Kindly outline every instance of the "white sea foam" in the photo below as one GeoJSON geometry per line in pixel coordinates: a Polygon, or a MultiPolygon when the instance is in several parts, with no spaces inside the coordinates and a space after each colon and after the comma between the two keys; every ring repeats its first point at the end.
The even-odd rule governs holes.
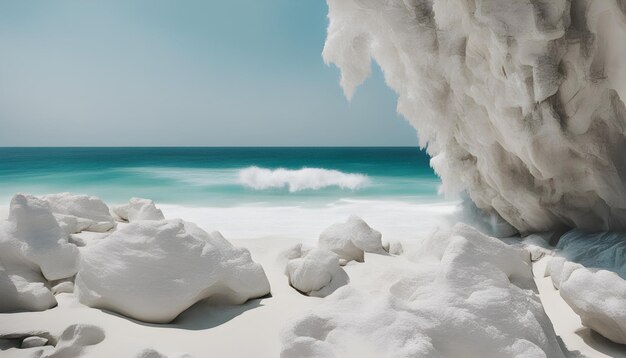
{"type": "Polygon", "coordinates": [[[237,174],[236,170],[228,169],[187,168],[163,167],[135,167],[131,168],[120,169],[123,171],[143,175],[147,175],[155,178],[171,180],[189,185],[196,186],[227,185],[234,183],[237,179],[237,174]]]}
{"type": "Polygon", "coordinates": [[[309,189],[315,190],[333,186],[339,187],[343,189],[357,189],[367,184],[369,181],[367,175],[346,173],[340,171],[317,168],[304,168],[297,170],[292,170],[281,168],[273,170],[254,166],[243,169],[239,173],[239,182],[248,187],[259,190],[274,188],[288,188],[290,192],[294,192],[309,189]]]}
{"type": "Polygon", "coordinates": [[[253,239],[267,237],[295,238],[313,244],[317,243],[319,235],[325,228],[337,222],[346,220],[350,215],[356,215],[362,218],[373,227],[384,233],[386,239],[397,240],[417,240],[425,238],[438,227],[448,226],[448,218],[458,211],[458,202],[432,202],[414,203],[386,200],[343,200],[321,206],[292,206],[244,205],[229,207],[197,207],[159,204],[166,217],[180,217],[187,221],[198,222],[204,230],[213,230],[218,227],[221,233],[230,239],[253,239]]]}
{"type": "Polygon", "coordinates": [[[353,190],[369,184],[369,178],[365,175],[361,174],[345,173],[340,171],[320,168],[305,168],[294,170],[279,168],[275,170],[253,166],[242,169],[169,168],[163,167],[140,167],[124,169],[124,171],[150,176],[155,178],[166,179],[194,186],[206,186],[240,184],[244,186],[258,190],[277,188],[288,188],[291,193],[303,190],[315,190],[333,186],[353,190]]]}

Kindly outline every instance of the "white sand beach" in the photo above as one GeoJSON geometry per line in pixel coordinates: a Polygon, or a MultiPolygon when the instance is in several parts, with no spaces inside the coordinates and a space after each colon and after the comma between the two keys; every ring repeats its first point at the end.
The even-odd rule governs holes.
{"type": "MultiPolygon", "coordinates": [[[[197,220],[201,227],[211,230],[219,221],[230,235],[232,244],[248,249],[253,260],[262,266],[271,286],[271,295],[235,305],[201,301],[184,311],[172,322],[163,324],[142,322],[113,311],[90,307],[80,302],[75,293],[56,293],[57,307],[39,312],[0,313],[0,334],[3,346],[2,354],[7,357],[58,356],[111,357],[202,357],[210,355],[224,357],[268,357],[308,355],[322,356],[313,345],[306,348],[292,346],[303,333],[300,327],[310,327],[311,317],[328,317],[329,336],[315,338],[327,342],[341,357],[386,357],[391,351],[408,348],[407,343],[381,341],[358,334],[342,307],[353,305],[354,314],[362,314],[371,331],[385,338],[408,329],[399,327],[380,330],[392,323],[371,321],[370,314],[395,315],[398,308],[375,305],[364,311],[361,305],[389,300],[411,300],[421,285],[428,290],[437,287],[448,294],[455,292],[453,287],[429,286],[429,275],[440,270],[425,250],[438,252],[437,246],[446,241],[445,234],[433,234],[436,230],[449,228],[455,210],[453,206],[433,206],[427,219],[420,223],[423,233],[413,227],[398,227],[390,218],[403,214],[386,212],[384,217],[373,215],[385,211],[363,208],[359,213],[377,223],[385,243],[388,229],[392,240],[400,242],[401,251],[394,254],[365,252],[363,263],[352,261],[343,267],[348,279],[337,291],[324,298],[306,296],[290,286],[285,271],[289,253],[298,242],[312,248],[317,245],[316,233],[330,222],[342,221],[347,212],[358,207],[316,209],[288,208],[193,208],[178,206],[162,206],[165,217],[179,216],[187,220],[197,220]],[[63,331],[76,324],[83,337],[64,344],[74,350],[61,351],[63,331]],[[44,347],[20,348],[21,340],[30,336],[45,337],[50,340],[44,347]],[[290,209],[290,223],[281,226],[279,212],[290,209]],[[402,231],[419,233],[406,239],[402,231]],[[258,237],[243,239],[252,232],[258,232],[258,237]],[[241,220],[246,220],[246,227],[237,226],[241,220]],[[366,294],[365,301],[360,301],[359,294],[366,294]]],[[[546,312],[550,320],[540,324],[549,338],[553,325],[557,340],[543,348],[561,352],[568,357],[625,357],[623,346],[611,342],[581,325],[580,320],[553,287],[550,277],[542,277],[544,261],[536,263],[534,282],[522,278],[531,276],[531,268],[520,258],[518,264],[503,262],[502,270],[511,270],[511,294],[517,295],[523,293],[516,287],[528,285],[525,295],[532,298],[535,283],[541,304],[535,307],[538,320],[546,312]]],[[[84,231],[71,237],[83,240],[87,247],[107,238],[107,234],[84,231]]],[[[515,312],[506,310],[501,317],[488,318],[502,329],[524,330],[524,323],[496,323],[515,312]]],[[[453,229],[477,244],[483,241],[469,228],[453,229]]],[[[465,262],[461,268],[473,275],[485,270],[472,267],[480,262],[465,262]]],[[[485,340],[482,345],[496,352],[503,342],[485,340]]],[[[410,317],[406,322],[419,331],[423,323],[410,317]]],[[[492,288],[483,277],[480,284],[485,296],[492,288]]],[[[508,245],[494,239],[498,245],[489,250],[505,250],[508,245]]],[[[517,255],[520,239],[513,239],[512,254],[517,255]]],[[[445,338],[449,333],[437,333],[436,327],[431,336],[445,338]]],[[[7,217],[9,207],[1,206],[0,215],[7,217]]],[[[454,346],[463,347],[463,338],[459,336],[454,346]]],[[[474,337],[469,325],[465,327],[468,337],[474,337]]],[[[437,297],[440,292],[426,291],[427,295],[437,297]]],[[[447,285],[451,284],[465,286],[461,281],[450,281],[447,285]]],[[[437,307],[434,302],[424,301],[423,305],[437,307]]],[[[117,231],[130,224],[118,223],[117,231]]],[[[474,290],[471,285],[464,290],[474,290]]]]}
{"type": "Polygon", "coordinates": [[[626,0],[357,0],[233,2],[75,1],[38,2],[0,1],[0,356],[27,358],[249,358],[533,358],[626,357],[626,0]]]}

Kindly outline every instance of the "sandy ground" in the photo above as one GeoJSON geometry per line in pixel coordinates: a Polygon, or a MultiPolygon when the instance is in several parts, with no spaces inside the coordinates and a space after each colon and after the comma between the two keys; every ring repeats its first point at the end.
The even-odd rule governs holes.
{"type": "MultiPolygon", "coordinates": [[[[199,303],[187,310],[172,323],[164,325],[148,324],[123,317],[113,313],[84,306],[77,302],[72,294],[61,294],[57,296],[59,306],[43,312],[27,312],[0,314],[0,335],[17,333],[48,332],[57,337],[68,326],[78,323],[92,324],[104,328],[106,338],[100,344],[86,347],[84,354],[88,357],[131,357],[146,348],[152,348],[164,354],[173,356],[177,353],[186,353],[196,357],[278,357],[280,353],[280,334],[287,321],[322,303],[323,299],[303,296],[288,285],[287,277],[283,274],[284,264],[279,254],[299,241],[293,238],[266,238],[229,240],[235,245],[246,247],[251,251],[253,259],[262,265],[270,281],[272,293],[271,297],[253,300],[241,306],[217,306],[206,303],[199,303]]],[[[563,300],[553,287],[549,277],[544,278],[542,274],[536,274],[535,280],[542,303],[570,357],[626,357],[626,347],[612,343],[581,325],[579,318],[563,300]]],[[[373,281],[372,274],[377,268],[400,264],[404,258],[367,254],[365,264],[345,266],[351,285],[371,285],[373,281]]],[[[30,357],[36,349],[12,349],[0,351],[1,357],[30,357]]],[[[7,206],[0,206],[0,217],[7,217],[7,206]]],[[[415,241],[403,242],[405,247],[415,245],[415,241]]],[[[535,266],[536,271],[541,271],[541,267],[535,266]]]]}
{"type": "MultiPolygon", "coordinates": [[[[92,324],[104,329],[106,336],[104,341],[96,345],[86,347],[84,354],[88,357],[132,357],[146,347],[174,357],[178,353],[185,353],[197,358],[210,356],[219,357],[278,357],[280,353],[280,334],[287,321],[322,303],[324,299],[304,296],[289,286],[287,278],[283,272],[285,262],[281,258],[281,252],[294,245],[294,241],[286,239],[254,239],[250,240],[232,240],[233,244],[249,248],[254,260],[262,264],[272,287],[272,297],[253,300],[241,306],[217,306],[204,303],[196,304],[182,314],[171,324],[149,324],[129,319],[111,312],[86,307],[77,302],[71,294],[58,295],[59,306],[43,312],[28,312],[0,314],[0,335],[17,333],[24,334],[31,332],[48,332],[55,336],[60,335],[65,328],[74,323],[92,324]]],[[[378,267],[387,267],[391,265],[401,265],[404,258],[370,254],[366,254],[365,264],[350,264],[344,267],[350,278],[350,284],[358,286],[372,285],[372,272],[376,272],[378,267]]],[[[38,348],[24,349],[13,348],[3,352],[1,357],[30,357],[38,348]]],[[[362,351],[361,357],[381,358],[362,351]]]]}
{"type": "MultiPolygon", "coordinates": [[[[292,240],[232,240],[235,245],[244,246],[250,249],[254,260],[262,264],[270,281],[272,292],[271,298],[253,300],[241,306],[215,306],[199,303],[179,316],[174,323],[165,325],[148,324],[128,319],[113,313],[86,307],[76,302],[71,294],[62,294],[58,296],[59,306],[43,312],[29,312],[6,314],[0,314],[0,334],[36,331],[47,331],[57,336],[68,326],[75,323],[86,323],[100,326],[105,330],[106,338],[102,343],[88,347],[86,353],[88,357],[130,357],[146,348],[152,348],[164,354],[186,353],[196,357],[206,357],[208,353],[216,357],[278,357],[280,350],[280,331],[286,321],[292,316],[321,303],[321,299],[303,296],[289,286],[282,267],[277,261],[277,253],[293,244],[292,240]]],[[[29,357],[35,349],[13,349],[3,352],[2,357],[29,357]]]]}

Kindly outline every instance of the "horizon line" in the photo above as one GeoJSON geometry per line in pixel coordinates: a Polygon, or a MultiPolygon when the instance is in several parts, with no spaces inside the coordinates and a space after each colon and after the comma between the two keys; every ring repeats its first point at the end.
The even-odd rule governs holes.
{"type": "Polygon", "coordinates": [[[267,146],[265,145],[218,146],[179,145],[161,145],[135,146],[131,145],[125,146],[126,145],[114,146],[96,146],[90,145],[92,146],[0,146],[0,149],[38,148],[411,148],[424,149],[417,145],[413,146],[409,145],[394,146],[388,145],[380,145],[366,146],[362,145],[354,146],[335,146],[331,145],[313,146],[306,145],[302,146],[276,145],[267,146]]]}

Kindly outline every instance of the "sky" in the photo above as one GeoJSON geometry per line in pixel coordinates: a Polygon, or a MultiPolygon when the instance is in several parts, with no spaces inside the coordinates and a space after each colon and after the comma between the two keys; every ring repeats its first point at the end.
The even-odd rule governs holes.
{"type": "Polygon", "coordinates": [[[327,26],[327,6],[324,0],[275,0],[183,1],[163,0],[21,1],[0,1],[0,146],[413,146],[418,144],[415,131],[395,110],[397,96],[386,85],[378,67],[349,103],[344,97],[339,84],[339,71],[333,66],[326,66],[321,57],[327,26]]]}

